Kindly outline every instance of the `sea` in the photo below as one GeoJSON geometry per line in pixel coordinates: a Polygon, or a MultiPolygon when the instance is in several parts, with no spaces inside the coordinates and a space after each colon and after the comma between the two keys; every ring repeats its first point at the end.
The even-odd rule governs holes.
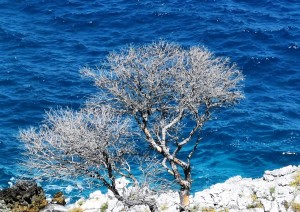
{"type": "MultiPolygon", "coordinates": [[[[265,170],[270,170],[289,165],[300,165],[300,0],[109,0],[0,0],[0,188],[6,188],[20,178],[19,167],[23,159],[24,145],[18,138],[19,130],[40,125],[43,119],[45,112],[52,108],[69,107],[75,110],[81,107],[86,100],[97,91],[92,82],[80,75],[79,69],[85,66],[95,67],[100,65],[109,53],[126,47],[131,44],[138,46],[161,40],[178,43],[186,48],[193,46],[204,46],[217,56],[228,57],[232,63],[236,63],[245,76],[244,89],[245,98],[237,106],[220,110],[214,113],[214,118],[206,124],[202,136],[202,140],[192,162],[193,180],[193,193],[237,175],[250,178],[261,177],[265,170]]],[[[84,189],[79,178],[75,186],[65,182],[40,181],[48,196],[57,191],[63,191],[73,202],[81,196],[87,197],[90,192],[100,188],[88,187],[84,189]]]]}

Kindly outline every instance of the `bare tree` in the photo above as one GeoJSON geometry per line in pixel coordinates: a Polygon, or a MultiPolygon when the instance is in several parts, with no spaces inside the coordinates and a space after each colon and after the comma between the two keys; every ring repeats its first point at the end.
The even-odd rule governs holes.
{"type": "MultiPolygon", "coordinates": [[[[138,159],[134,143],[126,141],[131,137],[128,130],[130,124],[129,120],[116,115],[113,109],[107,106],[102,105],[94,107],[91,104],[78,111],[74,111],[67,109],[53,110],[47,113],[44,124],[37,128],[33,128],[21,131],[20,136],[21,140],[25,142],[27,151],[26,154],[28,158],[25,165],[31,169],[35,169],[37,178],[63,179],[67,177],[83,177],[99,182],[110,190],[118,200],[124,203],[128,208],[137,205],[148,205],[151,211],[157,211],[156,201],[152,198],[156,191],[151,188],[150,181],[146,182],[137,180],[132,173],[130,166],[131,162],[138,159]],[[125,193],[119,190],[116,181],[116,177],[124,177],[133,186],[125,193]]],[[[150,167],[149,171],[154,174],[159,172],[150,167]]],[[[149,160],[145,156],[142,160],[149,160]]]]}
{"type": "Polygon", "coordinates": [[[131,47],[122,51],[109,54],[103,66],[94,70],[85,67],[80,71],[85,75],[92,78],[101,91],[97,100],[91,100],[91,104],[108,104],[125,115],[134,118],[144,136],[142,137],[161,158],[161,163],[165,170],[173,176],[180,187],[180,192],[182,211],[189,206],[189,197],[192,181],[191,160],[200,140],[200,133],[203,126],[211,117],[212,112],[216,109],[236,103],[243,95],[240,89],[243,77],[239,70],[225,58],[216,57],[204,48],[196,47],[185,49],[178,45],[161,41],[137,48],[131,47]]]}

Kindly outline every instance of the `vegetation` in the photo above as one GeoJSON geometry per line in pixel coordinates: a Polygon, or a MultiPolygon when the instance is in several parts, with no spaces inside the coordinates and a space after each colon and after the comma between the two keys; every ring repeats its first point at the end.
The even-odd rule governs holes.
{"type": "Polygon", "coordinates": [[[275,192],[275,187],[271,187],[270,190],[269,190],[271,195],[273,195],[275,192]]]}
{"type": "Polygon", "coordinates": [[[287,211],[290,206],[290,203],[285,200],[284,199],[283,204],[284,207],[287,211]]]}
{"type": "Polygon", "coordinates": [[[193,212],[200,211],[200,205],[194,205],[188,209],[190,210],[188,211],[193,212]]]}
{"type": "Polygon", "coordinates": [[[263,208],[263,206],[259,199],[258,198],[256,194],[253,194],[251,197],[253,203],[252,204],[247,206],[247,209],[259,208],[263,208]]]}
{"type": "Polygon", "coordinates": [[[69,212],[82,212],[84,211],[80,208],[73,208],[69,210],[67,211],[69,212]]]}
{"type": "Polygon", "coordinates": [[[192,184],[192,159],[201,139],[200,134],[205,123],[210,120],[214,111],[221,108],[235,104],[243,96],[240,90],[243,77],[239,70],[225,58],[215,57],[204,48],[196,47],[185,49],[178,45],[164,42],[160,42],[140,47],[130,47],[118,53],[111,53],[99,69],[82,68],[81,73],[93,80],[100,91],[95,98],[90,99],[80,111],[65,110],[51,111],[46,116],[45,123],[38,129],[31,129],[21,132],[21,139],[26,143],[29,159],[27,165],[32,168],[37,168],[43,177],[63,177],[70,176],[75,177],[84,176],[100,182],[114,193],[117,199],[130,207],[134,205],[145,204],[149,206],[152,211],[156,210],[155,200],[149,197],[166,184],[164,180],[153,180],[155,176],[159,176],[157,164],[173,177],[179,188],[182,210],[188,209],[190,192],[192,184]],[[116,176],[122,176],[129,180],[134,186],[134,195],[120,192],[116,187],[116,176]],[[144,175],[145,181],[141,182],[131,172],[132,161],[142,161],[141,170],[144,175]],[[137,154],[140,146],[149,147],[149,156],[137,154]],[[151,188],[152,184],[156,184],[156,189],[151,188]]]}
{"type": "Polygon", "coordinates": [[[201,212],[216,212],[216,210],[212,207],[205,207],[201,209],[201,212]]]}
{"type": "Polygon", "coordinates": [[[84,202],[84,200],[80,200],[80,201],[76,203],[80,206],[82,206],[84,202]]]}
{"type": "Polygon", "coordinates": [[[214,57],[208,50],[198,47],[192,47],[186,50],[177,45],[160,42],[138,48],[131,47],[119,53],[111,53],[103,67],[97,70],[92,70],[88,68],[83,68],[82,73],[93,79],[104,95],[95,100],[95,104],[108,104],[134,120],[143,135],[140,140],[145,140],[156,154],[161,157],[161,163],[167,172],[173,176],[180,188],[181,205],[185,207],[189,205],[189,195],[192,181],[191,168],[191,161],[200,141],[200,132],[204,125],[211,117],[212,112],[216,109],[236,103],[242,96],[240,89],[240,82],[243,78],[242,74],[238,71],[235,65],[230,65],[228,59],[214,57]]]}
{"type": "Polygon", "coordinates": [[[169,208],[168,204],[164,203],[165,204],[160,205],[160,210],[163,211],[168,209],[169,208]]]}
{"type": "Polygon", "coordinates": [[[300,204],[298,203],[292,202],[291,204],[291,208],[292,208],[294,212],[300,212],[300,204]]]}
{"type": "Polygon", "coordinates": [[[272,200],[275,200],[275,191],[276,191],[275,187],[271,187],[269,190],[270,194],[272,198],[272,200]]]}
{"type": "Polygon", "coordinates": [[[103,204],[102,205],[100,209],[101,212],[106,212],[108,208],[108,203],[107,202],[103,204]]]}
{"type": "Polygon", "coordinates": [[[297,172],[295,176],[294,175],[294,179],[290,184],[290,186],[296,187],[300,186],[300,172],[297,172]]]}

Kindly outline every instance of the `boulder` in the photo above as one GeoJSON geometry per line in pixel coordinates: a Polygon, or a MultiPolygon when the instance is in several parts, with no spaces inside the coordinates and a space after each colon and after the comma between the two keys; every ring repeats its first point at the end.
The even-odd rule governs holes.
{"type": "Polygon", "coordinates": [[[51,202],[51,203],[60,205],[64,205],[62,206],[66,205],[65,197],[64,196],[62,192],[57,192],[53,197],[52,201],[51,202]]]}
{"type": "Polygon", "coordinates": [[[45,196],[43,189],[36,184],[35,182],[31,181],[19,181],[14,185],[10,188],[6,188],[6,189],[0,191],[0,200],[3,200],[8,208],[12,209],[12,211],[17,212],[37,212],[41,209],[45,207],[48,203],[45,196]]]}
{"type": "Polygon", "coordinates": [[[5,200],[0,200],[0,211],[3,212],[11,212],[11,209],[7,207],[7,206],[4,201],[5,200]]]}

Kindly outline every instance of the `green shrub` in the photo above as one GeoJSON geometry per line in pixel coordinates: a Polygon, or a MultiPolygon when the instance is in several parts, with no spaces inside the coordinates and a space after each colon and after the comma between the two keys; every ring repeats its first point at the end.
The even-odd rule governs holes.
{"type": "Polygon", "coordinates": [[[106,212],[108,208],[108,203],[107,202],[103,204],[102,205],[100,209],[101,212],[106,212]]]}
{"type": "Polygon", "coordinates": [[[269,190],[271,195],[273,195],[275,192],[275,187],[271,187],[269,190]]]}

